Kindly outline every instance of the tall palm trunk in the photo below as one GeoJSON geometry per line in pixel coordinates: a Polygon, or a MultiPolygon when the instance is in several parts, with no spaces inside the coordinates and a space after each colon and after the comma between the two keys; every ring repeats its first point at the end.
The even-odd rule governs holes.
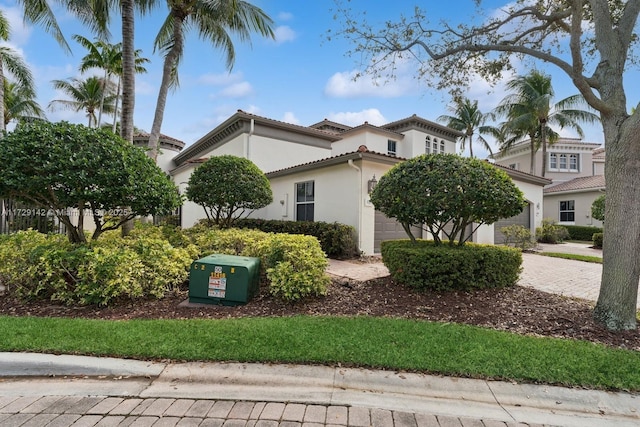
{"type": "Polygon", "coordinates": [[[473,152],[472,144],[473,140],[473,134],[469,134],[471,135],[468,135],[468,140],[470,153],[470,157],[472,158],[474,157],[473,152]]]}
{"type": "Polygon", "coordinates": [[[163,74],[158,96],[157,101],[153,124],[151,130],[148,145],[149,149],[148,154],[155,162],[157,160],[158,150],[158,145],[160,134],[166,103],[169,88],[171,84],[172,73],[183,48],[183,34],[182,29],[183,23],[183,19],[175,15],[173,17],[173,45],[165,57],[163,68],[163,74]]]}
{"type": "Polygon", "coordinates": [[[113,133],[116,133],[117,128],[118,108],[119,101],[120,97],[121,87],[121,79],[119,76],[117,86],[115,104],[114,113],[114,117],[113,121],[112,130],[113,133]]]}
{"type": "Polygon", "coordinates": [[[101,95],[99,111],[97,120],[96,127],[100,127],[102,118],[102,112],[104,105],[104,101],[107,89],[108,78],[109,76],[108,71],[105,69],[104,77],[102,83],[102,93],[101,95]]]}
{"type": "MultiPolygon", "coordinates": [[[[5,108],[4,95],[5,97],[4,88],[4,68],[1,60],[0,63],[0,117],[3,117],[2,123],[0,126],[0,130],[2,131],[6,130],[5,119],[4,121],[5,113],[5,108]]],[[[2,137],[1,133],[0,137],[2,137]]]]}
{"type": "MultiPolygon", "coordinates": [[[[122,75],[123,89],[121,122],[121,136],[128,142],[133,143],[133,121],[135,102],[135,64],[134,41],[134,0],[120,0],[122,20],[122,75]]],[[[123,236],[129,235],[133,228],[133,221],[130,220],[123,223],[121,231],[123,236]]]]}
{"type": "Polygon", "coordinates": [[[540,120],[540,127],[541,125],[540,134],[542,153],[542,162],[541,177],[545,177],[546,172],[547,158],[547,138],[546,131],[547,133],[546,125],[546,120],[540,120]]]}
{"type": "Polygon", "coordinates": [[[135,103],[135,65],[134,42],[134,0],[120,0],[122,19],[122,84],[123,88],[122,101],[121,124],[121,136],[126,140],[133,143],[133,118],[135,103]]]}
{"type": "Polygon", "coordinates": [[[535,147],[536,146],[535,141],[535,136],[534,134],[530,134],[530,147],[531,145],[530,154],[530,172],[528,172],[532,175],[535,175],[536,167],[536,151],[537,151],[535,147]]]}

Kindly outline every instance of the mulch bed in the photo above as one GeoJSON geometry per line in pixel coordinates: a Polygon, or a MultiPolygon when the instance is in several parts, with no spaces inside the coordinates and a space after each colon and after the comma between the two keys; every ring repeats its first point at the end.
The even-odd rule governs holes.
{"type": "Polygon", "coordinates": [[[19,316],[76,317],[95,319],[177,319],[208,318],[213,319],[270,316],[314,315],[349,316],[380,316],[462,323],[529,335],[546,336],[586,340],[611,346],[640,351],[640,330],[613,333],[595,323],[592,317],[592,303],[518,286],[504,289],[491,289],[466,292],[418,292],[396,283],[389,277],[365,282],[357,282],[341,279],[334,279],[326,297],[310,298],[296,304],[288,304],[271,297],[265,289],[246,305],[234,307],[212,305],[204,307],[182,307],[178,305],[187,299],[188,290],[186,286],[159,300],[122,301],[108,307],[72,307],[54,304],[47,301],[21,301],[9,295],[0,296],[0,315],[19,316]]]}

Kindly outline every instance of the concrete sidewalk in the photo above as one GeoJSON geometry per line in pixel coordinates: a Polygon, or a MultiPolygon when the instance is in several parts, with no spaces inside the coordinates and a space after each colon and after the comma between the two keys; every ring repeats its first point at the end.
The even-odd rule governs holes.
{"type": "Polygon", "coordinates": [[[194,426],[442,426],[532,426],[547,425],[570,426],[640,426],[640,397],[630,394],[437,376],[420,374],[337,367],[230,363],[160,363],[101,358],[14,353],[0,353],[0,425],[5,426],[194,426]]]}

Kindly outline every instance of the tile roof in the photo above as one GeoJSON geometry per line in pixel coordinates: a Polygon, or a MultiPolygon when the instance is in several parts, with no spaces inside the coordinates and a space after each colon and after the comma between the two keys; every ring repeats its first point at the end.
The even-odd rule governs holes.
{"type": "Polygon", "coordinates": [[[560,183],[544,189],[544,194],[574,191],[594,190],[605,189],[605,179],[604,175],[595,175],[593,176],[581,177],[572,179],[572,180],[560,183]]]}

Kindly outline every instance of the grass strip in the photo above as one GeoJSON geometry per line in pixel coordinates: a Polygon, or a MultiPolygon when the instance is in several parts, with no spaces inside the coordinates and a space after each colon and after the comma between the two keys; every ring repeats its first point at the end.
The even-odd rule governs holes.
{"type": "Polygon", "coordinates": [[[96,355],[144,359],[162,359],[183,360],[341,364],[398,370],[409,370],[461,376],[508,379],[526,382],[541,382],[593,388],[640,390],[640,352],[609,348],[587,342],[526,336],[464,325],[400,319],[368,317],[296,317],[210,320],[138,320],[116,321],[56,318],[20,317],[0,317],[0,350],[96,355]]]}
{"type": "Polygon", "coordinates": [[[593,263],[598,263],[602,264],[602,257],[584,255],[572,254],[567,253],[547,252],[541,252],[538,254],[545,256],[559,258],[575,260],[593,263]]]}

